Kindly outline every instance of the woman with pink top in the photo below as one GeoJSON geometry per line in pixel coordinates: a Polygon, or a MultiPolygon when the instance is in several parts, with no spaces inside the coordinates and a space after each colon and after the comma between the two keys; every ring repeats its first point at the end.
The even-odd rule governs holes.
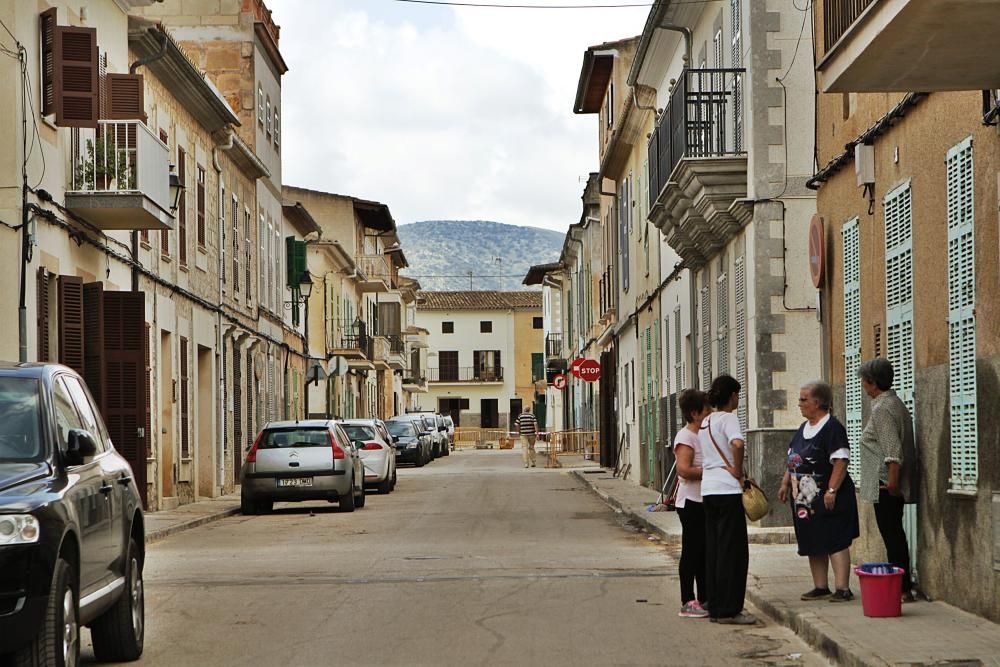
{"type": "Polygon", "coordinates": [[[701,491],[702,457],[699,445],[699,432],[702,421],[710,412],[708,395],[698,390],[689,389],[681,392],[678,397],[678,406],[687,425],[676,434],[673,445],[678,476],[675,504],[682,526],[682,549],[679,568],[682,607],[678,616],[689,618],[706,618],[709,614],[703,606],[707,599],[706,582],[706,533],[701,491]],[[695,593],[695,584],[697,584],[697,597],[695,593]]]}

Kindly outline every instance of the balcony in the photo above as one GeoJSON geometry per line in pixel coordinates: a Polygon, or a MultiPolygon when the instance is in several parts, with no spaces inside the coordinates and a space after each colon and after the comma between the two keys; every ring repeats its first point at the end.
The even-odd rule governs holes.
{"type": "Polygon", "coordinates": [[[616,273],[613,266],[608,265],[599,280],[599,308],[600,312],[599,323],[604,325],[608,324],[615,320],[616,312],[615,305],[616,301],[617,291],[615,279],[616,273]]]}
{"type": "Polygon", "coordinates": [[[503,367],[446,367],[428,369],[429,381],[433,383],[503,383],[503,367]]]}
{"type": "Polygon", "coordinates": [[[393,284],[392,278],[393,272],[385,255],[362,255],[357,258],[357,265],[363,278],[359,285],[361,292],[369,293],[390,291],[393,284]]]}
{"type": "Polygon", "coordinates": [[[546,359],[557,359],[562,358],[562,333],[551,333],[546,336],[545,345],[545,349],[546,359]]]}
{"type": "Polygon", "coordinates": [[[384,336],[372,336],[372,349],[373,355],[369,358],[374,364],[377,370],[387,370],[390,368],[388,360],[390,347],[388,339],[384,336]]]}
{"type": "Polygon", "coordinates": [[[341,356],[349,360],[372,360],[374,356],[374,337],[366,335],[360,335],[348,333],[336,329],[328,333],[327,347],[331,356],[341,356]]]}
{"type": "Polygon", "coordinates": [[[428,390],[428,383],[426,375],[422,370],[418,369],[417,371],[404,375],[402,382],[402,387],[404,391],[412,393],[426,393],[428,390]]]}
{"type": "Polygon", "coordinates": [[[671,92],[669,103],[648,143],[650,213],[648,219],[662,231],[669,243],[692,270],[700,267],[729,241],[748,221],[747,210],[740,204],[747,194],[747,159],[743,140],[744,118],[744,69],[686,69],[671,92]]]}
{"type": "Polygon", "coordinates": [[[1000,88],[1000,70],[989,55],[995,51],[997,5],[981,0],[952,0],[948,2],[921,0],[822,0],[822,12],[816,13],[822,22],[823,56],[817,66],[822,92],[922,92],[995,89],[1000,88]]]}
{"type": "Polygon", "coordinates": [[[406,370],[407,366],[406,351],[406,343],[403,337],[399,334],[391,334],[386,336],[389,346],[388,362],[390,367],[394,370],[406,370]]]}
{"type": "Polygon", "coordinates": [[[66,208],[101,230],[169,230],[174,228],[174,218],[170,210],[170,157],[168,147],[140,120],[100,121],[97,128],[74,128],[71,135],[69,174],[70,182],[65,197],[66,208]]]}

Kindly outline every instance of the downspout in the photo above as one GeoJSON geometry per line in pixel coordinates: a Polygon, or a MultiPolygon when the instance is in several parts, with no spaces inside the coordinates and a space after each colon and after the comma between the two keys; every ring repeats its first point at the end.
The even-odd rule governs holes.
{"type": "MultiPolygon", "coordinates": [[[[160,41],[160,47],[159,51],[145,58],[139,59],[135,61],[129,66],[129,74],[135,74],[138,69],[164,57],[168,44],[168,38],[163,32],[153,29],[147,31],[160,41]]],[[[139,237],[139,230],[132,230],[130,234],[130,241],[132,258],[134,263],[130,270],[131,276],[131,289],[135,292],[139,291],[139,275],[136,265],[138,261],[139,237]]]]}
{"type": "MultiPolygon", "coordinates": [[[[223,332],[222,312],[223,294],[221,277],[223,268],[220,251],[218,263],[219,270],[218,291],[218,301],[220,307],[216,314],[216,376],[218,380],[218,386],[216,399],[217,421],[216,429],[217,455],[217,483],[221,494],[225,489],[225,436],[226,420],[225,389],[227,378],[223,376],[223,356],[225,352],[225,341],[227,336],[223,332]]],[[[228,143],[213,145],[212,158],[213,167],[220,182],[222,178],[222,168],[219,158],[219,149],[227,150],[233,147],[234,134],[231,128],[227,128],[228,132],[228,143]]],[[[224,220],[220,220],[218,234],[220,250],[221,251],[224,220]]]]}
{"type": "Polygon", "coordinates": [[[693,34],[691,29],[687,27],[673,24],[664,24],[656,26],[660,29],[683,33],[685,40],[685,53],[686,67],[690,67],[693,60],[693,34]]]}

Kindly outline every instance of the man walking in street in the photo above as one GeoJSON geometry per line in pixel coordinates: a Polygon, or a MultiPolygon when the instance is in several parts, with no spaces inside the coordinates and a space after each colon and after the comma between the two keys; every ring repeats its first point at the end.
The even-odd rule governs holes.
{"type": "Polygon", "coordinates": [[[526,406],[521,414],[516,421],[520,437],[524,467],[528,468],[530,459],[530,466],[535,468],[536,460],[535,444],[537,436],[538,426],[537,420],[531,411],[530,407],[526,406]]]}

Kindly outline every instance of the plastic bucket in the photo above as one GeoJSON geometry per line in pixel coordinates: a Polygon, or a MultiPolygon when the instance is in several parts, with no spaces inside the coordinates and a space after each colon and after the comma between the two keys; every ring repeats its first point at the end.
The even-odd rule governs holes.
{"type": "Polygon", "coordinates": [[[868,617],[901,617],[902,606],[901,602],[903,569],[887,564],[865,564],[856,568],[855,572],[859,579],[863,611],[864,615],[868,617]]]}

